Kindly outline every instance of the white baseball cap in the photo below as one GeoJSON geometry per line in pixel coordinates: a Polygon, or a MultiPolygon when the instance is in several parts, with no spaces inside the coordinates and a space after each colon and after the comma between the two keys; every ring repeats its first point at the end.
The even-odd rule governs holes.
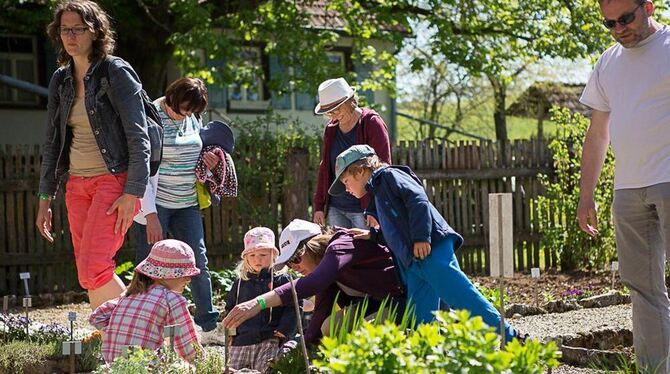
{"type": "Polygon", "coordinates": [[[293,255],[296,251],[300,243],[305,240],[313,237],[322,233],[321,227],[315,223],[299,219],[293,219],[283,230],[280,235],[279,246],[280,254],[274,263],[277,265],[281,265],[287,262],[293,255]]]}

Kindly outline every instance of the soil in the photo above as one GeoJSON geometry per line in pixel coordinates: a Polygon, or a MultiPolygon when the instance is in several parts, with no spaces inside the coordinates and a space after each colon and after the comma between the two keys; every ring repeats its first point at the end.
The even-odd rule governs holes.
{"type": "MultiPolygon", "coordinates": [[[[550,301],[575,299],[579,299],[604,293],[612,288],[612,275],[608,272],[575,272],[566,274],[550,271],[542,274],[537,282],[527,274],[517,274],[512,278],[505,278],[504,285],[510,303],[533,305],[535,301],[535,290],[537,286],[537,298],[540,305],[550,301]]],[[[498,279],[489,277],[471,277],[472,281],[491,289],[496,289],[500,288],[498,279]]],[[[615,276],[615,289],[620,290],[624,288],[615,276]]]]}

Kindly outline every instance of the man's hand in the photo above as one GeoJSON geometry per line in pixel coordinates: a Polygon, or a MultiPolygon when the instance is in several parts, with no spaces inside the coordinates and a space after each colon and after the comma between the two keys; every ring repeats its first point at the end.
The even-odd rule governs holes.
{"type": "Polygon", "coordinates": [[[377,220],[372,216],[371,215],[367,215],[366,218],[366,222],[368,227],[373,228],[379,228],[379,224],[377,220]]]}
{"type": "Polygon", "coordinates": [[[116,234],[120,233],[125,234],[132,224],[135,213],[135,209],[138,197],[130,194],[124,193],[116,200],[108,210],[106,214],[111,215],[118,210],[116,223],[114,229],[114,233],[116,234]]]}
{"type": "Polygon", "coordinates": [[[431,252],[431,247],[430,243],[426,242],[415,242],[414,245],[413,249],[414,257],[421,260],[425,259],[431,252]]]}
{"type": "Polygon", "coordinates": [[[589,235],[595,237],[598,233],[597,226],[598,228],[597,215],[597,208],[595,203],[592,197],[584,198],[586,197],[580,197],[577,210],[577,218],[579,223],[580,229],[589,235]]]}
{"type": "Polygon", "coordinates": [[[42,236],[50,242],[53,243],[54,241],[53,237],[51,233],[52,227],[52,211],[50,207],[51,201],[49,200],[40,200],[36,220],[36,225],[38,230],[42,236]]]}

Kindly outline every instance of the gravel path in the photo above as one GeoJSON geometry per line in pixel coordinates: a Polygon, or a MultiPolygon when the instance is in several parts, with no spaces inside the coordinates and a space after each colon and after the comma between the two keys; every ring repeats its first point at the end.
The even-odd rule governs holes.
{"type": "Polygon", "coordinates": [[[611,329],[619,329],[624,328],[632,330],[632,310],[630,304],[624,304],[601,308],[584,309],[562,313],[539,315],[524,317],[510,320],[510,323],[521,331],[530,334],[531,338],[535,338],[542,341],[568,335],[574,335],[580,332],[586,332],[594,330],[611,329]]]}

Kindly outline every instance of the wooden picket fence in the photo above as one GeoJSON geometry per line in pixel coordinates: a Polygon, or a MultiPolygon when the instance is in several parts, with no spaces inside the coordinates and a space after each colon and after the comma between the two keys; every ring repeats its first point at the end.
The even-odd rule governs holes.
{"type": "MultiPolygon", "coordinates": [[[[514,215],[515,265],[516,271],[527,271],[531,267],[553,268],[559,262],[553,249],[541,248],[539,230],[544,223],[538,221],[537,207],[533,199],[543,192],[537,173],[549,174],[553,172],[551,154],[544,140],[525,140],[507,143],[503,146],[493,141],[461,141],[456,144],[441,142],[401,142],[394,147],[394,163],[410,165],[423,180],[429,198],[452,226],[465,237],[465,246],[457,252],[462,268],[469,274],[486,274],[488,261],[488,193],[509,192],[513,193],[514,215]]],[[[40,148],[36,146],[0,146],[0,294],[23,294],[18,274],[28,270],[31,274],[31,292],[36,293],[72,290],[78,287],[65,205],[61,193],[53,205],[54,243],[49,243],[40,236],[34,226],[39,178],[40,148]]],[[[220,269],[230,265],[239,258],[244,233],[252,226],[264,225],[278,230],[293,218],[309,219],[318,162],[318,149],[292,149],[288,153],[280,172],[247,182],[240,176],[240,198],[225,199],[220,206],[206,209],[203,214],[210,269],[220,269]]],[[[263,150],[236,149],[237,167],[252,166],[263,150]]],[[[131,229],[123,246],[117,256],[117,263],[134,259],[135,232],[131,229]]]]}

